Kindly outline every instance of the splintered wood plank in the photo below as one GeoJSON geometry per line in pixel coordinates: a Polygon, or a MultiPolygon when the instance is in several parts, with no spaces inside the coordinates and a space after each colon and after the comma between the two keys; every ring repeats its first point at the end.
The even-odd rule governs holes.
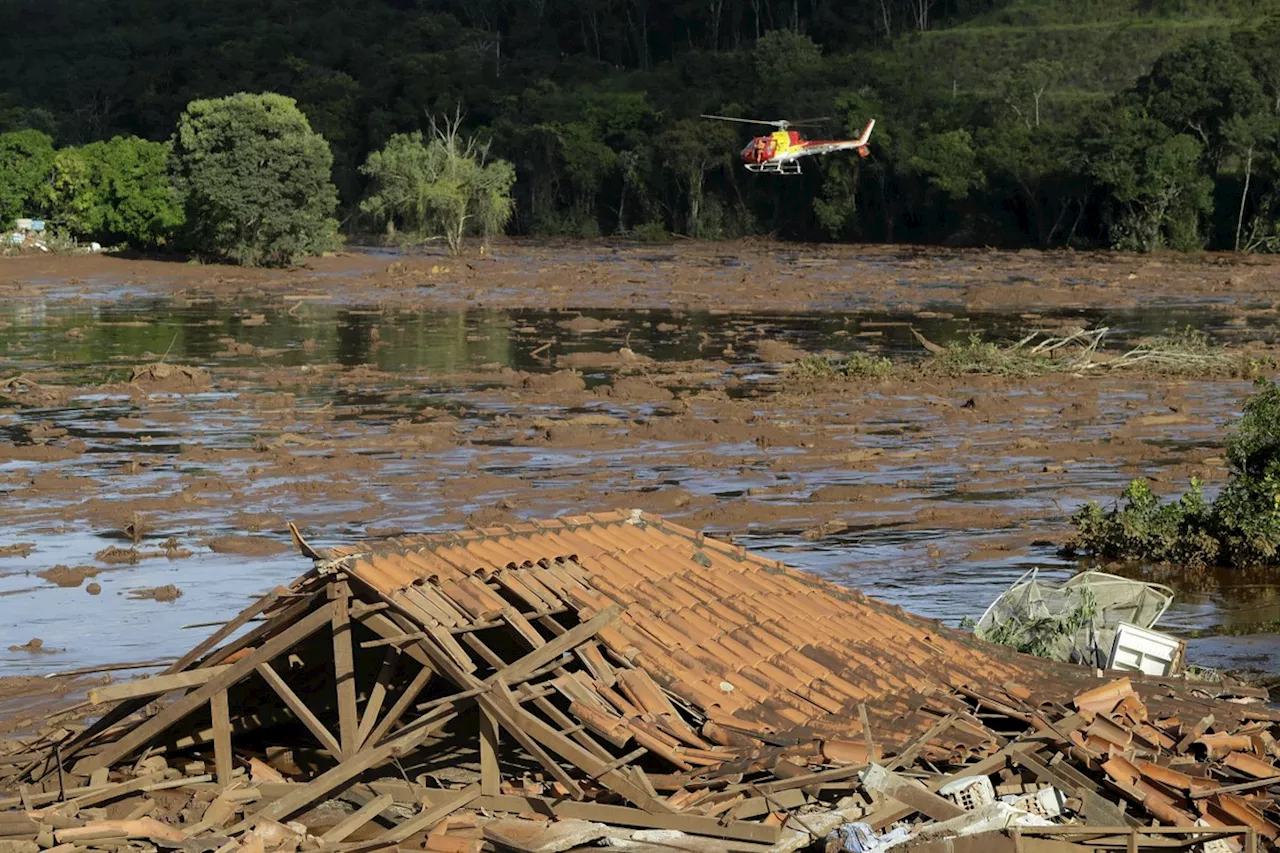
{"type": "Polygon", "coordinates": [[[293,623],[301,616],[310,612],[315,605],[319,592],[294,601],[280,610],[271,619],[258,625],[243,635],[210,652],[197,666],[202,667],[218,665],[243,649],[253,647],[285,626],[293,623]]]}
{"type": "Polygon", "coordinates": [[[201,687],[187,694],[152,717],[138,725],[113,743],[109,744],[99,753],[90,757],[83,763],[85,772],[90,773],[100,767],[108,767],[148,742],[207,702],[216,693],[239,681],[253,671],[261,663],[267,662],[292,647],[330,621],[330,615],[327,608],[320,608],[305,616],[264,643],[247,656],[201,687]]]}
{"type": "MultiPolygon", "coordinates": [[[[462,647],[445,629],[438,627],[426,626],[426,630],[433,642],[448,655],[448,663],[436,660],[432,663],[446,675],[456,670],[463,677],[476,671],[476,664],[462,647]]],[[[386,639],[397,638],[404,634],[417,632],[423,626],[398,614],[388,613],[373,613],[360,616],[360,621],[368,628],[386,639]]],[[[424,650],[431,647],[407,644],[401,649],[416,650],[415,659],[421,654],[426,654],[424,650]]]]}
{"type": "Polygon", "coordinates": [[[180,672],[196,661],[250,621],[275,604],[281,596],[289,592],[288,587],[278,586],[257,600],[223,625],[209,637],[197,645],[161,674],[168,675],[180,672]]]}
{"type": "MultiPolygon", "coordinates": [[[[550,719],[557,725],[561,726],[564,731],[574,728],[575,722],[546,698],[541,696],[533,696],[527,683],[520,687],[521,696],[527,697],[550,719]]],[[[570,735],[574,740],[605,762],[612,761],[614,756],[584,730],[580,730],[570,735]]]]}
{"type": "MultiPolygon", "coordinates": [[[[503,702],[495,702],[495,695],[501,693],[505,696],[505,690],[499,681],[500,690],[484,694],[480,694],[477,698],[484,713],[490,715],[506,729],[508,733],[558,781],[567,788],[575,799],[584,799],[585,794],[579,785],[543,747],[539,740],[528,733],[522,723],[521,715],[530,719],[536,719],[507,696],[503,702]]],[[[548,726],[549,731],[556,731],[548,726]]]]}
{"type": "Polygon", "coordinates": [[[447,816],[473,802],[481,796],[480,786],[473,785],[456,792],[434,805],[425,807],[422,812],[377,837],[373,842],[391,844],[401,842],[420,832],[428,831],[447,816]]]}
{"type": "MultiPolygon", "coordinates": [[[[472,674],[477,666],[462,648],[454,641],[458,654],[465,658],[470,668],[463,667],[454,654],[441,641],[445,638],[452,641],[452,637],[438,628],[430,632],[430,640],[421,640],[406,643],[399,649],[424,666],[432,668],[456,683],[469,686],[477,681],[472,674]]],[[[399,614],[389,612],[371,614],[360,619],[363,625],[385,639],[396,637],[420,627],[399,614]]]]}
{"type": "Polygon", "coordinates": [[[859,717],[866,748],[866,760],[870,762],[875,760],[874,743],[869,721],[867,710],[865,703],[860,702],[858,706],[859,717]]]}
{"type": "MultiPolygon", "coordinates": [[[[277,587],[242,611],[212,635],[162,672],[162,676],[171,675],[185,669],[218,644],[274,604],[282,594],[288,591],[285,587],[277,587]]],[[[123,702],[105,713],[74,739],[61,747],[61,757],[64,765],[82,749],[110,727],[143,708],[148,704],[144,695],[123,702]]],[[[39,779],[54,771],[52,766],[39,775],[39,779]]]]}
{"type": "Polygon", "coordinates": [[[441,706],[411,723],[412,730],[379,746],[363,750],[317,777],[309,783],[293,786],[297,789],[274,801],[228,830],[223,831],[227,835],[235,835],[265,820],[286,821],[367,770],[380,764],[393,756],[405,754],[458,716],[458,709],[467,699],[455,703],[441,706]]]}
{"type": "Polygon", "coordinates": [[[1010,758],[1013,762],[1027,769],[1040,781],[1057,787],[1069,796],[1079,797],[1082,801],[1081,811],[1092,823],[1109,823],[1122,826],[1126,824],[1124,811],[1094,790],[1076,784],[1050,767],[1040,758],[1029,751],[1011,751],[1010,758]]]}
{"type": "MultiPolygon", "coordinates": [[[[886,765],[886,769],[892,770],[908,765],[915,760],[916,755],[934,738],[943,733],[957,719],[958,714],[953,712],[937,722],[928,730],[914,741],[902,752],[886,765]]],[[[870,761],[874,759],[874,755],[868,751],[867,760],[870,761]]]]}
{"type": "Polygon", "coordinates": [[[344,840],[394,803],[394,797],[390,794],[382,794],[372,799],[358,810],[344,819],[324,833],[321,837],[322,841],[331,844],[336,844],[344,840]]]}
{"type": "Polygon", "coordinates": [[[540,668],[594,636],[617,619],[621,612],[621,606],[614,604],[602,610],[585,622],[578,625],[543,645],[486,679],[490,683],[500,680],[508,684],[519,683],[540,668]]]}
{"type": "MultiPolygon", "coordinates": [[[[442,666],[450,679],[465,688],[494,687],[498,689],[476,695],[481,708],[488,713],[559,781],[581,798],[581,788],[545,750],[549,750],[589,775],[598,772],[601,783],[647,811],[655,813],[670,813],[675,811],[663,801],[657,799],[619,770],[606,770],[606,762],[523,708],[507,693],[506,681],[524,681],[536,671],[589,639],[618,618],[622,608],[612,604],[583,623],[569,630],[483,680],[459,670],[441,650],[424,641],[405,647],[408,653],[417,647],[423,655],[442,666]]],[[[377,633],[394,635],[403,632],[394,620],[375,614],[364,622],[377,633]]]]}
{"type": "Polygon", "coordinates": [[[272,689],[276,692],[289,708],[317,739],[326,750],[336,758],[341,759],[344,754],[337,740],[332,734],[279,675],[266,661],[256,667],[257,671],[272,689]]]}
{"type": "Polygon", "coordinates": [[[395,673],[400,653],[394,649],[389,649],[384,656],[383,663],[365,706],[357,733],[356,739],[359,746],[363,746],[373,730],[385,699],[389,685],[395,673]]]}
{"type": "Polygon", "coordinates": [[[334,672],[337,695],[341,752],[344,757],[352,755],[359,748],[358,732],[360,723],[356,700],[356,687],[351,619],[349,610],[350,602],[349,588],[345,582],[331,585],[329,589],[332,600],[332,628],[334,656],[334,672]]]}
{"type": "Polygon", "coordinates": [[[164,777],[164,773],[160,771],[143,775],[130,780],[94,790],[78,796],[70,802],[80,809],[87,809],[135,792],[155,783],[162,781],[164,777]]]}
{"type": "Polygon", "coordinates": [[[516,813],[533,813],[564,818],[573,818],[612,825],[662,829],[673,829],[692,834],[775,845],[781,837],[780,828],[756,822],[730,820],[722,822],[719,818],[674,813],[655,814],[627,806],[505,795],[494,797],[483,797],[476,802],[477,808],[516,813]]]}
{"type": "Polygon", "coordinates": [[[231,729],[227,691],[223,689],[210,696],[210,708],[214,741],[215,764],[217,781],[221,786],[231,783],[233,769],[231,739],[231,729]]]}
{"type": "Polygon", "coordinates": [[[482,710],[480,717],[480,740],[481,792],[485,795],[496,795],[500,793],[500,768],[498,756],[499,740],[499,728],[492,714],[482,710]]]}
{"type": "Polygon", "coordinates": [[[144,697],[151,697],[175,690],[188,688],[202,685],[226,670],[228,666],[213,666],[167,675],[161,675],[138,680],[109,685],[89,690],[87,696],[88,702],[95,704],[144,697]]]}
{"type": "Polygon", "coordinates": [[[386,713],[382,720],[376,725],[364,741],[365,745],[376,745],[382,740],[390,729],[402,716],[425,687],[434,673],[433,669],[429,666],[423,666],[404,690],[399,698],[386,713]]]}

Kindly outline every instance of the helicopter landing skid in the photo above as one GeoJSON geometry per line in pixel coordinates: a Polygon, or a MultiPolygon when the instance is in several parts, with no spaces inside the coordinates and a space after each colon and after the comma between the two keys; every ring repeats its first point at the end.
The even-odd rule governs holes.
{"type": "Polygon", "coordinates": [[[746,169],[751,172],[756,173],[787,175],[798,175],[802,174],[801,167],[798,160],[770,163],[754,163],[744,164],[746,169]]]}

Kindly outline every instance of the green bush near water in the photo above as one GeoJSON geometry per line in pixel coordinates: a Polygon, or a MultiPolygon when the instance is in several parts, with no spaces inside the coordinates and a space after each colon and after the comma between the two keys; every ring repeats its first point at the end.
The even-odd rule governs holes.
{"type": "Polygon", "coordinates": [[[506,160],[488,160],[488,143],[458,135],[459,119],[446,119],[438,124],[432,120],[433,133],[429,139],[419,132],[394,135],[383,149],[372,153],[360,171],[371,179],[371,194],[361,205],[361,210],[388,225],[393,234],[397,228],[402,243],[412,245],[443,234],[451,254],[459,254],[465,234],[477,233],[487,239],[504,228],[513,210],[511,191],[516,171],[506,160]]]}
{"type": "Polygon", "coordinates": [[[0,231],[11,227],[15,218],[22,216],[37,217],[44,214],[48,205],[48,179],[53,167],[55,152],[52,139],[45,133],[35,130],[23,130],[0,134],[0,231]]]}
{"type": "Polygon", "coordinates": [[[789,373],[792,377],[805,380],[817,380],[843,378],[858,379],[884,379],[893,371],[893,362],[887,358],[871,356],[856,352],[843,361],[833,360],[821,355],[810,354],[799,359],[790,366],[789,373]]]}
{"type": "Polygon", "coordinates": [[[151,248],[167,243],[184,221],[181,199],[172,184],[168,172],[169,145],[132,137],[116,137],[110,140],[57,151],[53,162],[50,189],[56,224],[81,239],[95,239],[107,244],[126,243],[135,248],[151,248]]]}
{"type": "Polygon", "coordinates": [[[1056,358],[1031,354],[1020,346],[1003,346],[995,342],[985,341],[979,335],[973,334],[965,341],[954,341],[947,344],[943,351],[933,354],[929,361],[929,367],[950,376],[975,375],[993,375],[1017,377],[1029,377],[1062,369],[1062,365],[1056,358]]]}
{"type": "Polygon", "coordinates": [[[1229,481],[1212,504],[1204,499],[1199,482],[1193,479],[1190,491],[1173,502],[1161,502],[1144,480],[1134,480],[1121,496],[1124,503],[1105,511],[1094,501],[1077,511],[1071,520],[1077,531],[1064,550],[1071,555],[1085,554],[1111,561],[1173,563],[1193,568],[1217,565],[1238,568],[1280,567],[1280,386],[1270,380],[1258,379],[1255,392],[1246,403],[1235,434],[1228,441],[1227,457],[1230,470],[1229,481]]]}
{"type": "Polygon", "coordinates": [[[338,246],[337,224],[334,215],[339,195],[331,180],[333,158],[328,143],[311,126],[292,98],[272,93],[239,93],[225,98],[191,101],[179,118],[173,140],[171,162],[175,184],[184,197],[190,239],[198,250],[228,258],[245,265],[286,265],[301,256],[320,253],[338,246]]]}

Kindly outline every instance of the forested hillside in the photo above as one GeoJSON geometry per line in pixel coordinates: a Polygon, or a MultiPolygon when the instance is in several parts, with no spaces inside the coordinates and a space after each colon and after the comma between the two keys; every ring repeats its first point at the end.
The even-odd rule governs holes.
{"type": "Polygon", "coordinates": [[[0,0],[0,132],[34,127],[68,147],[125,134],[166,141],[188,101],[246,91],[291,95],[333,150],[334,172],[348,231],[372,227],[357,214],[367,187],[358,167],[394,134],[423,129],[428,115],[464,110],[467,127],[492,137],[492,153],[516,165],[516,208],[510,230],[538,235],[657,234],[663,229],[704,238],[766,233],[791,238],[1046,246],[1107,245],[1130,248],[1280,248],[1280,132],[1279,0],[382,0],[0,0]],[[748,174],[736,158],[754,128],[699,119],[706,112],[770,119],[833,118],[809,136],[854,134],[870,117],[878,120],[870,159],[844,153],[807,161],[799,178],[748,174]]]}

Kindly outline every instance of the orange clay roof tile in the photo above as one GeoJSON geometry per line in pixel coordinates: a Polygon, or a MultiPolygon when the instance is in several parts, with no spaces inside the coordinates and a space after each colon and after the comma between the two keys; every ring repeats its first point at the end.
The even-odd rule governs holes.
{"type": "MultiPolygon", "coordinates": [[[[763,725],[780,737],[792,730],[799,743],[817,731],[856,741],[860,736],[857,705],[865,701],[877,743],[905,745],[929,728],[943,711],[919,713],[920,707],[963,709],[972,706],[951,691],[957,686],[1013,704],[1051,702],[1107,712],[1138,687],[1154,716],[1223,714],[1222,705],[1145,687],[1136,677],[1132,685],[1114,686],[1081,669],[1025,657],[908,614],[858,593],[649,515],[620,511],[586,514],[448,534],[411,535],[330,551],[344,571],[426,626],[460,627],[518,609],[527,612],[569,609],[583,619],[616,601],[623,606],[622,617],[596,635],[610,662],[630,661],[658,684],[729,731],[751,731],[763,725]]],[[[924,755],[990,754],[997,744],[981,727],[959,723],[929,743],[924,755]]],[[[699,740],[673,748],[676,733],[649,726],[643,737],[677,756],[699,740]]],[[[1272,720],[1276,713],[1257,705],[1230,710],[1240,718],[1272,720]]],[[[706,759],[696,751],[684,753],[683,764],[706,759]]],[[[1095,735],[1091,738],[1105,752],[1110,741],[1095,735]]],[[[1242,741],[1223,750],[1253,748],[1242,741]]]]}

